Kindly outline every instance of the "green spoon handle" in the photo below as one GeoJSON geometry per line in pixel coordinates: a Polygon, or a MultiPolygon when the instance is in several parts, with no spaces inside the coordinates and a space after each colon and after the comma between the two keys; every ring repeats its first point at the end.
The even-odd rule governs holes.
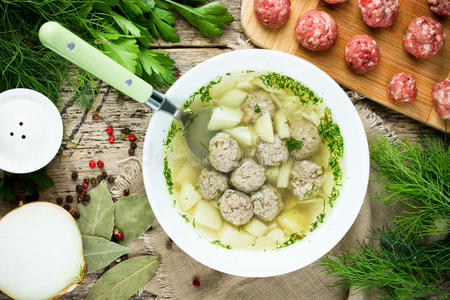
{"type": "MultiPolygon", "coordinates": [[[[56,22],[46,22],[40,27],[39,34],[39,38],[42,44],[83,69],[109,84],[118,90],[139,102],[143,103],[151,98],[153,90],[152,86],[106,55],[86,42],[58,23],[56,22]]],[[[159,109],[161,103],[157,103],[157,101],[150,101],[149,105],[156,110],[159,109]]]]}

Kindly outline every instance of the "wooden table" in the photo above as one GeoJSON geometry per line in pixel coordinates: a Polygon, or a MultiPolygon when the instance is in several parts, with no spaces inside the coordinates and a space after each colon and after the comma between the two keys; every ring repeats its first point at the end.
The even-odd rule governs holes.
{"type": "MultiPolygon", "coordinates": [[[[93,171],[88,165],[89,159],[102,160],[105,164],[105,169],[109,174],[116,175],[120,171],[117,162],[128,157],[129,142],[120,140],[116,134],[117,139],[114,144],[110,144],[105,130],[110,124],[118,131],[122,128],[128,127],[142,138],[137,143],[136,156],[141,156],[144,136],[152,114],[151,109],[128,98],[118,97],[112,87],[100,82],[100,92],[96,97],[93,107],[89,111],[83,108],[71,98],[71,91],[64,91],[66,103],[60,108],[65,126],[66,137],[62,144],[60,153],[47,167],[47,171],[55,183],[54,187],[40,194],[40,200],[55,202],[58,196],[65,198],[68,194],[75,196],[75,186],[86,177],[98,176],[100,172],[97,168],[93,171]],[[79,181],[70,180],[72,171],[77,171],[79,175],[79,181]],[[96,121],[92,118],[95,113],[99,114],[100,119],[96,121]]],[[[160,48],[167,52],[176,62],[176,66],[182,74],[197,64],[213,56],[230,51],[229,44],[236,44],[236,39],[240,36],[245,39],[240,23],[240,0],[222,0],[236,20],[229,26],[222,37],[209,39],[202,36],[178,15],[176,28],[180,36],[180,42],[174,44],[160,42],[153,48],[160,48]]],[[[369,100],[365,99],[359,101],[367,101],[372,108],[382,117],[388,127],[395,131],[401,136],[407,138],[413,136],[419,131],[432,135],[438,133],[435,130],[369,100]]],[[[83,286],[63,298],[68,299],[83,299],[96,277],[94,273],[83,286]]],[[[0,217],[12,209],[17,205],[0,200],[0,217]]],[[[0,299],[9,299],[4,295],[0,293],[0,299]]],[[[141,299],[153,297],[149,295],[141,299]]]]}

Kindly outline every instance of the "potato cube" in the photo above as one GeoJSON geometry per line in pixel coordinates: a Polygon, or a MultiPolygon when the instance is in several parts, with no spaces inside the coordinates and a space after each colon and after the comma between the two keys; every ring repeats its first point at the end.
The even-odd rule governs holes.
{"type": "Polygon", "coordinates": [[[177,183],[182,186],[186,181],[190,182],[192,185],[196,185],[199,177],[199,170],[195,167],[189,163],[185,163],[182,168],[178,171],[174,178],[175,183],[177,183]]]}
{"type": "Polygon", "coordinates": [[[247,233],[242,229],[239,230],[232,226],[228,224],[225,224],[219,234],[220,239],[223,244],[230,245],[235,248],[242,248],[247,247],[255,243],[255,237],[247,233]]]}
{"type": "Polygon", "coordinates": [[[267,225],[258,219],[257,218],[253,218],[251,221],[244,226],[245,230],[254,236],[258,237],[262,236],[266,233],[267,229],[267,225]]]}
{"type": "Polygon", "coordinates": [[[187,181],[182,185],[178,199],[179,204],[181,208],[185,211],[187,211],[197,203],[202,198],[200,194],[195,188],[189,181],[187,181]]]}
{"type": "Polygon", "coordinates": [[[262,116],[257,119],[255,123],[255,128],[257,135],[267,142],[272,143],[274,142],[274,135],[272,121],[269,112],[265,112],[262,116]]]}
{"type": "Polygon", "coordinates": [[[224,132],[228,134],[233,138],[239,143],[244,145],[249,146],[252,144],[252,134],[248,127],[243,126],[245,127],[236,127],[229,129],[225,129],[224,132]]]}
{"type": "Polygon", "coordinates": [[[227,92],[221,97],[220,104],[223,105],[230,107],[237,107],[241,105],[243,103],[247,96],[247,92],[243,91],[239,89],[233,89],[227,92]]]}
{"type": "Polygon", "coordinates": [[[219,106],[214,108],[212,113],[211,118],[208,124],[208,130],[212,131],[217,130],[231,128],[235,126],[240,123],[242,116],[242,111],[238,108],[232,108],[224,106],[219,106]]]}
{"type": "Polygon", "coordinates": [[[266,177],[270,184],[274,185],[278,185],[277,184],[279,173],[279,167],[277,166],[273,166],[275,167],[267,167],[265,173],[266,177]]]}
{"type": "Polygon", "coordinates": [[[282,188],[287,188],[289,183],[290,174],[292,162],[291,161],[287,161],[280,166],[277,183],[277,187],[282,188]]]}
{"type": "Polygon", "coordinates": [[[290,209],[292,210],[285,211],[280,214],[277,219],[278,224],[284,229],[287,234],[299,233],[305,233],[308,231],[310,223],[307,217],[297,209],[290,209]]]}
{"type": "Polygon", "coordinates": [[[195,224],[201,225],[215,231],[219,231],[222,226],[222,218],[218,209],[209,201],[204,200],[200,200],[194,210],[193,217],[195,220],[195,224]]]}
{"type": "Polygon", "coordinates": [[[288,120],[286,116],[283,111],[279,110],[281,111],[276,112],[274,117],[275,129],[278,135],[281,139],[289,138],[290,137],[290,133],[288,120]]]}
{"type": "Polygon", "coordinates": [[[253,88],[254,86],[254,84],[250,81],[241,81],[236,84],[236,88],[237,88],[245,90],[249,90],[253,88]]]}

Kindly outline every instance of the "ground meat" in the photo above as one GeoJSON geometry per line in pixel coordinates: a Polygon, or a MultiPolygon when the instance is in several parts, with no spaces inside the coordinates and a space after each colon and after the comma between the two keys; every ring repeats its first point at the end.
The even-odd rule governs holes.
{"type": "Polygon", "coordinates": [[[429,5],[432,12],[439,15],[444,15],[449,16],[450,14],[450,0],[428,0],[429,5]]]}
{"type": "Polygon", "coordinates": [[[211,169],[205,168],[201,171],[197,185],[200,193],[204,199],[211,200],[219,198],[228,187],[228,180],[227,176],[221,173],[211,169]]]}
{"type": "Polygon", "coordinates": [[[301,120],[296,120],[290,123],[290,129],[291,137],[299,141],[303,141],[303,145],[301,149],[292,151],[290,156],[295,160],[302,160],[310,156],[315,153],[319,149],[321,142],[320,137],[318,133],[317,126],[308,120],[304,119],[299,119],[301,120]]]}
{"type": "Polygon", "coordinates": [[[325,2],[329,4],[336,4],[343,3],[347,0],[322,0],[325,2]]]}
{"type": "Polygon", "coordinates": [[[253,93],[249,94],[246,100],[242,104],[243,116],[242,121],[245,123],[254,123],[260,116],[266,112],[269,112],[272,118],[275,111],[275,107],[273,102],[270,96],[267,92],[261,90],[253,93]]]}
{"type": "Polygon", "coordinates": [[[373,27],[386,27],[392,25],[396,17],[397,13],[399,9],[399,0],[359,0],[358,3],[362,17],[364,21],[368,26],[373,27]]]}
{"type": "Polygon", "coordinates": [[[348,66],[357,74],[363,74],[367,73],[376,67],[379,61],[380,54],[378,46],[376,42],[372,37],[365,35],[355,35],[347,44],[345,50],[345,58],[348,66]]]}
{"type": "Polygon", "coordinates": [[[237,226],[243,225],[249,222],[253,216],[253,204],[249,196],[241,192],[229,189],[219,198],[218,203],[219,209],[224,219],[229,222],[237,226]]]}
{"type": "Polygon", "coordinates": [[[259,189],[264,183],[266,179],[264,166],[263,167],[258,164],[252,159],[245,159],[242,163],[237,169],[232,172],[230,179],[231,183],[235,188],[244,192],[249,193],[253,192],[259,189]]]}
{"type": "Polygon", "coordinates": [[[415,100],[417,95],[417,90],[416,83],[412,75],[404,73],[398,73],[393,75],[389,83],[386,88],[387,94],[390,99],[395,102],[411,102],[415,100]]]}
{"type": "Polygon", "coordinates": [[[317,195],[325,179],[323,175],[323,171],[321,167],[313,162],[305,160],[303,161],[296,161],[293,165],[291,171],[291,184],[292,190],[294,195],[301,199],[305,199],[313,197],[317,195]]]}
{"type": "Polygon", "coordinates": [[[237,167],[242,156],[242,153],[238,143],[227,134],[223,133],[218,133],[210,140],[209,147],[209,152],[208,156],[211,166],[217,170],[221,172],[229,172],[233,170],[237,167]]]}
{"type": "Polygon", "coordinates": [[[269,185],[263,185],[260,190],[256,192],[251,195],[251,199],[253,203],[253,209],[254,215],[258,217],[264,221],[272,221],[276,217],[283,207],[283,203],[280,195],[277,190],[273,187],[269,185]]]}
{"type": "Polygon", "coordinates": [[[338,36],[338,27],[334,19],[328,13],[318,10],[310,10],[298,19],[297,25],[295,31],[295,35],[300,44],[307,49],[315,51],[330,48],[338,36]]]}
{"type": "Polygon", "coordinates": [[[259,141],[256,148],[256,159],[261,165],[266,166],[279,166],[282,162],[286,162],[289,157],[289,153],[285,141],[280,139],[276,134],[274,143],[266,142],[262,140],[259,141]]]}
{"type": "Polygon", "coordinates": [[[445,42],[445,34],[440,23],[428,17],[421,17],[411,21],[403,37],[404,49],[415,57],[422,58],[427,58],[436,55],[442,48],[445,42]]]}
{"type": "Polygon", "coordinates": [[[290,0],[254,0],[254,10],[256,18],[266,26],[272,28],[276,28],[281,26],[285,24],[288,20],[290,13],[290,0]]]}
{"type": "Polygon", "coordinates": [[[450,79],[447,78],[437,83],[434,88],[432,92],[432,97],[436,111],[442,119],[450,120],[450,79]]]}

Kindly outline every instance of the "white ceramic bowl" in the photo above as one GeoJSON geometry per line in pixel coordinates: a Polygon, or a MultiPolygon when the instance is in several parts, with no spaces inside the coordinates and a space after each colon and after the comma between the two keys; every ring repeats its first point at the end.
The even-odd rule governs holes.
{"type": "Polygon", "coordinates": [[[272,251],[261,251],[238,249],[227,250],[213,245],[207,240],[199,237],[190,224],[186,224],[172,205],[163,174],[163,142],[173,118],[162,112],[154,113],[146,134],[143,161],[143,172],[146,191],[151,205],[156,216],[163,229],[180,248],[193,258],[207,266],[222,272],[239,276],[258,277],[281,275],[304,267],[320,258],[335,246],[347,232],[356,218],[363,202],[367,187],[369,170],[369,155],[366,137],[361,121],[354,107],[346,94],[332,78],[315,66],[300,58],[284,53],[268,50],[241,50],[227,53],[209,59],[193,68],[180,78],[167,92],[168,99],[181,106],[192,93],[215,77],[232,71],[243,70],[257,70],[278,72],[289,76],[302,82],[323,98],[327,106],[331,108],[334,120],[340,127],[345,143],[344,157],[342,163],[344,171],[343,185],[340,195],[333,208],[324,221],[314,232],[310,233],[303,239],[288,247],[272,251]]]}

